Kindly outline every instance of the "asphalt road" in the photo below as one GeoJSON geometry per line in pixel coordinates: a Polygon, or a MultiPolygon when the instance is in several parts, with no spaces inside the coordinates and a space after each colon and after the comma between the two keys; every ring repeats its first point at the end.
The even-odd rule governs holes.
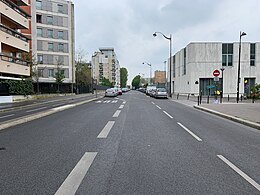
{"type": "Polygon", "coordinates": [[[253,195],[260,194],[260,131],[233,122],[166,99],[153,99],[139,92],[131,91],[116,98],[104,98],[78,106],[35,120],[0,131],[0,194],[24,194],[28,195],[33,194],[85,194],[106,194],[110,195],[135,194],[141,195],[148,194],[243,194],[253,195]]]}

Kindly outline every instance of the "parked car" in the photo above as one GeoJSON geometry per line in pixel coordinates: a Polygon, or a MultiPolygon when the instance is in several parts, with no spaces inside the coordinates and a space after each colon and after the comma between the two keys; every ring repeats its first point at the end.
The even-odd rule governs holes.
{"type": "Polygon", "coordinates": [[[117,89],[113,88],[110,88],[106,90],[105,93],[105,97],[116,97],[118,94],[117,89]]]}
{"type": "Polygon", "coordinates": [[[157,98],[167,98],[167,90],[164,88],[157,88],[155,91],[154,97],[157,98]]]}
{"type": "Polygon", "coordinates": [[[122,88],[122,92],[124,93],[129,91],[129,89],[127,88],[122,88]]]}
{"type": "Polygon", "coordinates": [[[151,95],[152,91],[152,89],[156,89],[156,86],[155,86],[149,85],[151,86],[147,86],[146,91],[146,95],[151,95]]]}
{"type": "Polygon", "coordinates": [[[118,90],[118,95],[122,95],[122,89],[121,88],[117,88],[118,90]]]}

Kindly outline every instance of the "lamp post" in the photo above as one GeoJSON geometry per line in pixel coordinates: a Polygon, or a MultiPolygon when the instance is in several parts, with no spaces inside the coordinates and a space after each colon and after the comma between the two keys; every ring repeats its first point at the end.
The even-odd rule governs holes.
{"type": "Polygon", "coordinates": [[[151,63],[144,62],[141,64],[148,64],[146,65],[150,66],[150,86],[152,83],[152,70],[151,63]]]}
{"type": "Polygon", "coordinates": [[[240,65],[241,51],[241,37],[246,35],[246,33],[245,32],[241,32],[240,30],[240,34],[239,47],[239,51],[238,66],[238,71],[237,86],[237,104],[239,101],[239,90],[240,76],[240,65]]]}
{"type": "Polygon", "coordinates": [[[156,32],[152,35],[155,37],[157,36],[157,33],[161,34],[164,38],[170,41],[169,48],[170,46],[169,51],[170,49],[169,53],[170,63],[169,73],[170,71],[169,80],[170,80],[169,83],[169,97],[172,97],[171,90],[171,81],[172,83],[171,78],[171,73],[172,59],[171,60],[172,52],[172,36],[170,33],[169,37],[166,36],[162,33],[160,32],[156,32]]]}
{"type": "Polygon", "coordinates": [[[167,61],[164,61],[164,72],[165,76],[164,74],[165,78],[164,80],[165,84],[165,88],[166,86],[167,81],[166,78],[166,65],[167,61]]]}

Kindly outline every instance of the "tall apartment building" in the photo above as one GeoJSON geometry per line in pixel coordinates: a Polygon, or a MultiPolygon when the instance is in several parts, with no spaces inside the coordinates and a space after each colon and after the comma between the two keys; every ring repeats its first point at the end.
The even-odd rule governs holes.
{"type": "Polygon", "coordinates": [[[61,91],[66,92],[71,92],[72,90],[73,83],[75,83],[75,60],[74,19],[74,6],[71,1],[59,0],[31,0],[32,19],[32,54],[37,64],[40,89],[41,92],[55,92],[55,74],[59,69],[64,74],[65,78],[61,87],[61,91]]]}
{"type": "Polygon", "coordinates": [[[29,29],[29,21],[30,15],[20,7],[23,6],[28,6],[28,0],[22,0],[18,1],[12,0],[0,0],[0,80],[4,80],[8,79],[15,80],[21,80],[21,78],[25,78],[30,76],[30,67],[25,57],[28,53],[30,49],[28,40],[29,41],[28,37],[21,33],[21,29],[29,29]]]}
{"type": "Polygon", "coordinates": [[[99,84],[100,83],[101,83],[103,78],[109,79],[109,81],[115,85],[119,86],[120,84],[120,67],[119,62],[115,53],[114,48],[99,48],[100,51],[99,52],[95,52],[93,56],[92,57],[92,68],[93,78],[97,80],[99,84]]]}
{"type": "MultiPolygon", "coordinates": [[[[238,73],[239,43],[210,43],[204,42],[206,43],[190,43],[183,49],[172,56],[172,93],[184,93],[197,94],[201,91],[203,95],[213,95],[215,90],[223,91],[223,95],[236,97],[237,89],[238,73]],[[213,71],[217,69],[220,71],[219,82],[214,81],[213,71]],[[223,75],[221,73],[221,68],[224,68],[223,75]]],[[[243,42],[241,45],[241,64],[239,90],[240,94],[249,94],[252,86],[260,82],[260,43],[253,43],[243,42]]]]}

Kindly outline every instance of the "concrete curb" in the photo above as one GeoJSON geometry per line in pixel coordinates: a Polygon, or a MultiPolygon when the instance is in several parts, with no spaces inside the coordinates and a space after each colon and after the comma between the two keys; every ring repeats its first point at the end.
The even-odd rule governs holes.
{"type": "Polygon", "coordinates": [[[97,97],[99,98],[95,98],[87,100],[77,103],[73,104],[69,104],[65,106],[62,106],[57,108],[53,108],[49,110],[45,111],[35,114],[34,114],[11,120],[1,124],[0,127],[0,131],[5,129],[11,127],[21,124],[38,119],[55,113],[72,108],[83,104],[88,103],[92,101],[94,101],[103,97],[97,97]]]}
{"type": "Polygon", "coordinates": [[[214,114],[221,117],[237,122],[245,125],[251,127],[255,128],[259,130],[260,130],[260,124],[253,122],[237,117],[229,115],[213,110],[199,106],[195,105],[193,107],[200,110],[213,114],[214,114]]]}

